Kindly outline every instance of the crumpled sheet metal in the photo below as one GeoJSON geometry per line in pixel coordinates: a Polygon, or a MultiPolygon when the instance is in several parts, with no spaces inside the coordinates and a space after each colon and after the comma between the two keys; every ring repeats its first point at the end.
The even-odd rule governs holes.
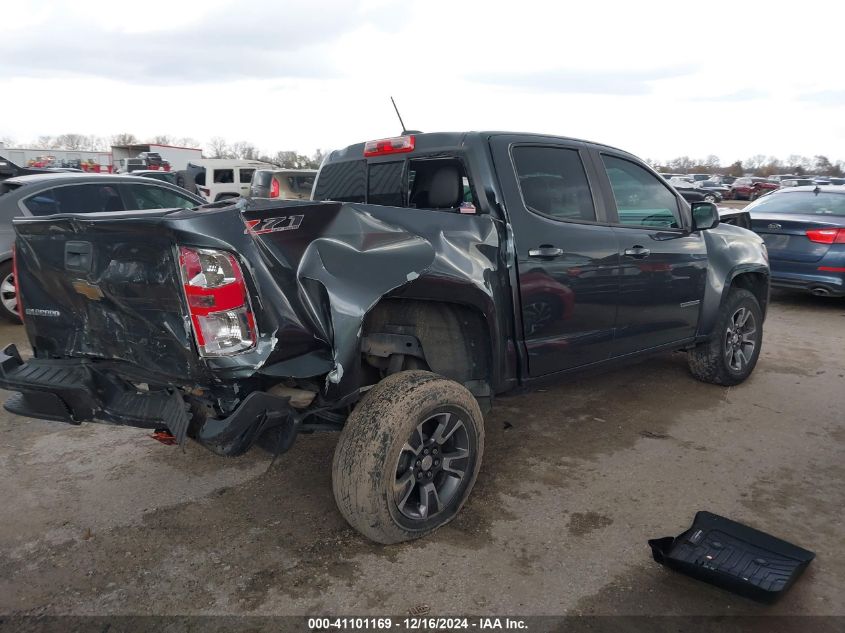
{"type": "MultiPolygon", "coordinates": [[[[403,296],[413,296],[412,286],[438,287],[455,302],[478,306],[487,314],[493,307],[493,274],[498,268],[499,239],[494,221],[488,216],[461,215],[453,213],[346,203],[315,203],[300,211],[304,217],[298,230],[271,232],[257,237],[278,261],[293,266],[295,254],[301,252],[295,271],[301,310],[309,314],[302,322],[313,323],[316,337],[330,344],[331,366],[326,366],[326,393],[333,397],[343,397],[357,388],[360,346],[363,319],[381,298],[403,288],[403,296]]],[[[260,214],[268,217],[283,210],[277,206],[260,214]]],[[[244,217],[253,218],[256,214],[247,210],[244,217]]]]}

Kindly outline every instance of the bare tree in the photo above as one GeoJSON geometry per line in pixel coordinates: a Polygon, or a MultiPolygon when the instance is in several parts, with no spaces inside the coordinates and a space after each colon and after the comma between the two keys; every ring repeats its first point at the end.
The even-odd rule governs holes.
{"type": "Polygon", "coordinates": [[[124,132],[119,134],[113,135],[111,138],[111,145],[130,145],[139,143],[137,137],[133,134],[124,132]]]}
{"type": "Polygon", "coordinates": [[[87,137],[85,135],[72,133],[60,134],[56,139],[57,148],[66,150],[77,151],[87,149],[88,143],[87,137]]]}
{"type": "Polygon", "coordinates": [[[319,165],[315,163],[313,159],[305,155],[299,154],[294,151],[278,151],[271,162],[273,162],[284,168],[299,169],[307,169],[314,168],[319,165]]]}
{"type": "Polygon", "coordinates": [[[720,167],[720,161],[719,157],[713,154],[709,154],[704,160],[703,165],[709,173],[718,170],[720,167]]]}
{"type": "Polygon", "coordinates": [[[728,174],[732,176],[739,177],[743,175],[745,171],[745,168],[742,162],[738,160],[732,164],[728,168],[728,174]]]}
{"type": "Polygon", "coordinates": [[[687,156],[682,156],[669,161],[668,166],[671,170],[683,173],[688,173],[694,165],[694,162],[687,156]]]}
{"type": "Polygon", "coordinates": [[[751,171],[755,171],[762,167],[765,163],[766,157],[760,153],[749,158],[744,161],[744,164],[747,169],[751,171]]]}
{"type": "Polygon", "coordinates": [[[245,141],[238,141],[231,146],[230,151],[234,158],[246,160],[255,160],[258,156],[259,152],[255,146],[245,141]]]}
{"type": "Polygon", "coordinates": [[[56,138],[48,135],[41,135],[37,139],[31,143],[31,146],[36,149],[53,149],[57,148],[56,138]]]}
{"type": "Polygon", "coordinates": [[[174,145],[173,139],[168,135],[158,135],[153,137],[151,143],[155,144],[164,145],[174,145]]]}
{"type": "Polygon", "coordinates": [[[181,137],[173,139],[172,144],[183,147],[195,148],[199,148],[202,144],[197,140],[191,137],[181,137]]]}
{"type": "Polygon", "coordinates": [[[210,141],[208,147],[211,154],[211,158],[232,158],[232,153],[230,148],[226,141],[221,137],[213,137],[210,141]]]}
{"type": "Polygon", "coordinates": [[[830,175],[831,170],[833,169],[833,165],[827,157],[823,155],[815,155],[813,161],[813,168],[816,173],[823,175],[830,175]]]}

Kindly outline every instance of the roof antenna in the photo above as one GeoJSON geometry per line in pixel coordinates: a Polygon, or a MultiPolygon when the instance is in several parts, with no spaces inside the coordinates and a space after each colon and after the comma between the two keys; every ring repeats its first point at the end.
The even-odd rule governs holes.
{"type": "Polygon", "coordinates": [[[414,133],[421,133],[416,130],[407,130],[405,126],[400,113],[393,97],[391,95],[390,99],[402,127],[402,131],[401,134],[404,135],[414,133]]]}

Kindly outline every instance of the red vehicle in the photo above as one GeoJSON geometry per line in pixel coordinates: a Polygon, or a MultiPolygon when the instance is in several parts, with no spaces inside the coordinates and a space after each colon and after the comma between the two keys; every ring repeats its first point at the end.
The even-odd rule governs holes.
{"type": "Polygon", "coordinates": [[[725,195],[726,199],[743,200],[747,200],[752,201],[769,192],[780,188],[778,184],[765,178],[755,177],[743,177],[737,179],[732,183],[729,192],[725,195]]]}

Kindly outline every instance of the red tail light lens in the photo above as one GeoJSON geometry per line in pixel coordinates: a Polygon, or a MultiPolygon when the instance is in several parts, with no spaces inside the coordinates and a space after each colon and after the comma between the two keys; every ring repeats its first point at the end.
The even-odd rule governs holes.
{"type": "Polygon", "coordinates": [[[364,157],[370,157],[400,153],[405,153],[413,151],[415,147],[415,137],[412,135],[403,136],[376,140],[366,142],[364,148],[364,157]]]}
{"type": "Polygon", "coordinates": [[[813,242],[825,244],[845,244],[845,229],[815,229],[806,231],[806,234],[809,240],[813,242]]]}
{"type": "Polygon", "coordinates": [[[280,186],[279,182],[275,177],[271,177],[271,183],[269,195],[270,198],[278,198],[280,193],[280,186]]]}
{"type": "Polygon", "coordinates": [[[236,258],[229,252],[216,250],[180,247],[180,266],[183,284],[198,347],[202,356],[221,356],[239,353],[254,347],[257,338],[254,316],[252,312],[242,271],[236,258]]]}

